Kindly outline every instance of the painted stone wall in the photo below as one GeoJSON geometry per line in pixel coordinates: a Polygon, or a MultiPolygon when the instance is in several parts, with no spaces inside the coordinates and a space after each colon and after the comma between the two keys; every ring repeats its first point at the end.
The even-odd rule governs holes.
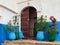
{"type": "Polygon", "coordinates": [[[7,24],[8,21],[11,20],[14,15],[17,15],[12,12],[2,7],[0,7],[0,17],[1,15],[0,20],[0,24],[7,24]]]}
{"type": "Polygon", "coordinates": [[[14,15],[17,15],[15,14],[12,12],[11,12],[8,10],[2,7],[0,7],[0,17],[1,15],[0,20],[0,44],[4,42],[6,39],[6,37],[9,35],[6,36],[5,30],[4,29],[5,24],[6,25],[9,20],[11,20],[14,15]]]}
{"type": "Polygon", "coordinates": [[[0,4],[5,6],[16,12],[18,12],[18,8],[15,0],[0,0],[0,4]]]}

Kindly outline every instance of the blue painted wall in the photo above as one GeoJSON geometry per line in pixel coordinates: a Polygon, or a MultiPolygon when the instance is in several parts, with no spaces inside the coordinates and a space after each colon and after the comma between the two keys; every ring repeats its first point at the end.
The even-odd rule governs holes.
{"type": "Polygon", "coordinates": [[[56,28],[59,33],[56,35],[56,40],[54,41],[59,41],[60,43],[60,22],[57,22],[57,24],[56,28]]]}
{"type": "MultiPolygon", "coordinates": [[[[0,25],[0,44],[4,42],[4,41],[8,39],[8,34],[7,36],[5,29],[4,31],[4,27],[7,25],[1,24],[0,25]]],[[[56,28],[59,33],[56,35],[56,40],[54,40],[58,42],[59,41],[60,43],[60,22],[57,22],[57,24],[56,28]]],[[[48,40],[48,36],[47,35],[49,34],[45,34],[45,40],[48,40]]],[[[49,24],[52,24],[52,22],[49,22],[49,24]]],[[[46,28],[46,30],[47,30],[47,29],[46,28]]],[[[7,30],[7,32],[8,32],[8,31],[7,30]]]]}
{"type": "Polygon", "coordinates": [[[4,31],[3,26],[4,25],[0,24],[0,44],[4,42],[6,39],[5,32],[4,31]]]}
{"type": "MultiPolygon", "coordinates": [[[[9,39],[8,34],[9,36],[9,31],[4,28],[6,25],[4,24],[0,24],[0,44],[4,42],[4,41],[9,39]]],[[[16,30],[15,28],[14,32],[16,32],[16,30]]],[[[15,27],[13,26],[12,26],[13,28],[15,27]]],[[[19,26],[18,29],[17,30],[19,30],[19,26]]]]}

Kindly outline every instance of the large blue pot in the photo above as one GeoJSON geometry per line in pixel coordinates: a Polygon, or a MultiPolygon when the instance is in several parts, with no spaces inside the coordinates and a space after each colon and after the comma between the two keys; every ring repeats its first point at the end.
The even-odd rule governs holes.
{"type": "Polygon", "coordinates": [[[10,32],[9,37],[10,40],[14,40],[16,38],[15,33],[16,32],[10,32]]]}
{"type": "Polygon", "coordinates": [[[44,40],[44,32],[42,31],[38,31],[37,34],[36,39],[40,41],[44,40]]]}

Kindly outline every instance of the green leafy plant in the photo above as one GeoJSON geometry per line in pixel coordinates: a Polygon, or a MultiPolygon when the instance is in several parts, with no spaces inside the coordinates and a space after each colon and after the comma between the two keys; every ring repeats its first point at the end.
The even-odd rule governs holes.
{"type": "Polygon", "coordinates": [[[49,29],[48,27],[48,33],[53,33],[58,34],[58,32],[55,28],[54,30],[54,24],[50,24],[48,25],[49,29]]]}
{"type": "Polygon", "coordinates": [[[55,28],[50,28],[48,31],[48,33],[56,33],[57,34],[58,33],[57,30],[53,29],[55,28]]]}
{"type": "Polygon", "coordinates": [[[47,17],[46,15],[44,19],[43,16],[42,14],[42,16],[34,21],[34,27],[36,30],[37,31],[43,31],[46,27],[48,24],[46,20],[47,20],[46,17],[47,17]]]}
{"type": "Polygon", "coordinates": [[[14,29],[11,24],[11,20],[10,19],[8,23],[5,27],[5,30],[9,30],[11,32],[15,31],[14,30],[14,29]]]}
{"type": "Polygon", "coordinates": [[[18,21],[17,16],[13,16],[13,19],[11,21],[10,19],[8,23],[5,27],[5,30],[9,30],[11,32],[15,31],[14,30],[18,31],[18,21]],[[12,23],[12,21],[13,21],[13,22],[12,23]]]}
{"type": "Polygon", "coordinates": [[[16,32],[18,32],[18,26],[19,28],[18,24],[19,25],[18,21],[19,23],[19,20],[17,16],[13,16],[13,24],[16,32]]]}

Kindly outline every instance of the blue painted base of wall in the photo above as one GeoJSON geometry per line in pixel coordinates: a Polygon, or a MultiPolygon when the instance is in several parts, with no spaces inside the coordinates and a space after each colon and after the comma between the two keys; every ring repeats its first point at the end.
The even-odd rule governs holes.
{"type": "Polygon", "coordinates": [[[6,39],[6,38],[3,26],[4,25],[0,24],[0,44],[4,42],[6,39]]]}
{"type": "Polygon", "coordinates": [[[59,41],[60,43],[60,22],[57,22],[57,24],[56,28],[59,33],[56,35],[56,40],[54,41],[59,41]]]}
{"type": "MultiPolygon", "coordinates": [[[[6,33],[4,29],[4,27],[7,25],[1,24],[0,25],[0,44],[4,42],[4,41],[8,39],[8,35],[6,35],[6,33]]],[[[56,39],[55,42],[60,42],[60,22],[57,22],[57,24],[56,28],[59,33],[56,35],[56,39]]],[[[45,37],[45,41],[48,41],[48,34],[46,32],[45,37]]],[[[52,22],[49,22],[49,24],[52,24],[52,22]]],[[[46,30],[47,30],[47,29],[46,28],[46,30]]]]}
{"type": "MultiPolygon", "coordinates": [[[[5,40],[9,40],[9,36],[8,36],[10,32],[7,30],[6,31],[4,27],[7,25],[3,24],[0,24],[0,44],[4,42],[5,40]]],[[[16,29],[13,31],[16,32],[16,29]]],[[[14,26],[13,27],[14,29],[14,26]]],[[[19,30],[19,29],[18,28],[18,30],[19,30]]]]}

